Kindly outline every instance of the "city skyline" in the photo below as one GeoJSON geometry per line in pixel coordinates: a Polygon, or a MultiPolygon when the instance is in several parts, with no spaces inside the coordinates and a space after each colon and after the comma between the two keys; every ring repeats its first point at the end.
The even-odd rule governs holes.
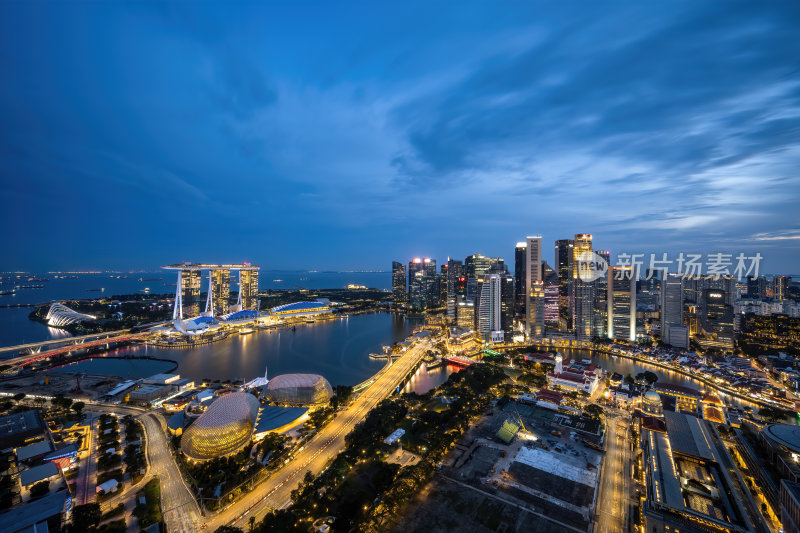
{"type": "Polygon", "coordinates": [[[798,4],[786,2],[761,4],[704,2],[656,5],[617,3],[583,5],[580,11],[550,4],[510,5],[426,6],[423,18],[413,9],[397,11],[378,6],[319,5],[313,18],[299,7],[225,9],[220,6],[4,3],[0,8],[6,77],[0,107],[5,123],[0,141],[4,236],[0,270],[142,269],[174,258],[254,261],[268,269],[382,269],[396,257],[463,257],[474,251],[510,259],[515,241],[529,234],[542,234],[546,243],[586,231],[611,252],[761,252],[764,273],[792,273],[800,241],[794,206],[797,193],[799,83],[796,74],[798,4]]]}

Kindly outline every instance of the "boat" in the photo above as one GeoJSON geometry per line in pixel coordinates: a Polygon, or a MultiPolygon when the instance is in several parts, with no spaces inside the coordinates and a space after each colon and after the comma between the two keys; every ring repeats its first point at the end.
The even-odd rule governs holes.
{"type": "Polygon", "coordinates": [[[281,283],[284,281],[281,279],[274,279],[273,282],[276,283],[281,283]]]}
{"type": "Polygon", "coordinates": [[[32,284],[30,285],[19,285],[15,288],[20,289],[40,289],[44,288],[44,284],[32,284]]]}
{"type": "Polygon", "coordinates": [[[254,332],[254,329],[247,327],[242,327],[244,328],[240,328],[238,332],[241,335],[249,334],[254,332]]]}
{"type": "Polygon", "coordinates": [[[145,278],[141,277],[137,280],[141,282],[154,281],[163,281],[163,278],[145,278]]]}
{"type": "Polygon", "coordinates": [[[103,288],[98,288],[94,289],[87,289],[87,292],[104,292],[105,289],[103,288]]]}
{"type": "Polygon", "coordinates": [[[0,291],[0,295],[14,295],[15,293],[15,289],[10,289],[12,290],[6,290],[0,291]]]}
{"type": "Polygon", "coordinates": [[[444,363],[442,359],[436,359],[430,363],[426,363],[426,368],[429,369],[434,369],[439,367],[443,365],[444,363]]]}
{"type": "Polygon", "coordinates": [[[149,287],[145,287],[147,288],[140,290],[140,292],[149,293],[151,289],[149,287]]]}

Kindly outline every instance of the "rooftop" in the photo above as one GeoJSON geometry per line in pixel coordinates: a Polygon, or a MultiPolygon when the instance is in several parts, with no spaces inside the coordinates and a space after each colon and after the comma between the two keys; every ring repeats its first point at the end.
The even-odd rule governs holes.
{"type": "Polygon", "coordinates": [[[260,408],[254,431],[257,434],[265,432],[274,431],[296,421],[307,413],[308,409],[300,407],[287,407],[271,406],[267,405],[260,408]]]}
{"type": "Polygon", "coordinates": [[[20,474],[20,482],[22,486],[27,486],[52,477],[58,474],[58,467],[53,462],[49,462],[22,471],[20,474]]]}
{"type": "Polygon", "coordinates": [[[764,434],[772,440],[796,453],[800,453],[800,426],[784,424],[774,424],[767,426],[764,430],[764,434]]]}
{"type": "Polygon", "coordinates": [[[47,441],[42,441],[21,447],[16,450],[18,460],[23,461],[45,454],[51,451],[51,444],[47,441]]]}

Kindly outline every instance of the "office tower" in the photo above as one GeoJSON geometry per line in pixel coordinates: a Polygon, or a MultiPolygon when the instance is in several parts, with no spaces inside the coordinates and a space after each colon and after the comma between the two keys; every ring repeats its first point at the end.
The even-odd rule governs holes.
{"type": "MultiPolygon", "coordinates": [[[[607,311],[608,277],[607,276],[600,276],[596,279],[595,284],[594,315],[594,335],[598,337],[606,337],[608,330],[607,311]]],[[[606,265],[610,265],[610,252],[605,250],[598,250],[594,253],[604,260],[606,265]]],[[[603,269],[597,265],[596,268],[603,269]]]]}
{"type": "Polygon", "coordinates": [[[498,274],[490,274],[485,277],[481,287],[480,298],[478,305],[478,326],[477,330],[486,341],[494,340],[499,337],[502,341],[501,312],[501,276],[498,274]]]}
{"type": "Polygon", "coordinates": [[[614,266],[608,268],[607,279],[607,303],[608,337],[612,339],[631,341],[636,341],[636,278],[634,269],[629,266],[614,266]]]}
{"type": "Polygon", "coordinates": [[[195,269],[189,270],[181,270],[181,285],[183,314],[184,318],[191,318],[199,315],[200,302],[201,272],[195,269]]]}
{"type": "Polygon", "coordinates": [[[258,306],[259,278],[259,272],[255,269],[242,269],[239,271],[240,289],[240,299],[243,310],[257,310],[258,306]]]}
{"type": "Polygon", "coordinates": [[[528,304],[528,315],[526,319],[528,337],[538,339],[544,337],[545,327],[545,301],[544,282],[540,281],[533,281],[529,291],[528,304]]]}
{"type": "Polygon", "coordinates": [[[445,263],[440,266],[439,285],[439,304],[446,304],[447,298],[448,277],[449,277],[448,271],[449,263],[445,263]]]}
{"type": "Polygon", "coordinates": [[[570,292],[569,290],[572,265],[574,240],[569,239],[555,240],[555,270],[558,277],[559,297],[559,329],[562,331],[572,331],[572,315],[570,301],[570,292]]]}
{"type": "Polygon", "coordinates": [[[747,279],[748,290],[747,293],[748,298],[757,299],[761,299],[766,298],[766,278],[763,276],[753,277],[755,276],[748,276],[747,279]]]}
{"type": "Polygon", "coordinates": [[[527,336],[531,335],[533,325],[530,321],[531,317],[537,318],[536,311],[533,306],[539,303],[531,301],[532,292],[531,292],[534,282],[543,282],[542,271],[542,236],[530,236],[526,238],[526,273],[525,277],[526,297],[526,327],[525,332],[527,336]]]}
{"type": "Polygon", "coordinates": [[[412,308],[419,310],[438,307],[439,305],[439,276],[436,270],[436,261],[433,259],[416,257],[409,262],[408,271],[409,286],[408,297],[409,302],[412,308]]]}
{"type": "Polygon", "coordinates": [[[515,304],[515,278],[508,272],[499,273],[501,280],[501,328],[504,333],[504,338],[507,340],[512,340],[515,312],[514,308],[515,304]]]}
{"type": "Polygon", "coordinates": [[[456,319],[457,325],[467,330],[475,330],[475,311],[474,302],[466,300],[460,297],[457,304],[456,319]]]}
{"type": "Polygon", "coordinates": [[[788,300],[789,288],[791,284],[791,277],[783,276],[775,276],[773,279],[773,297],[777,300],[788,300]]]}
{"type": "Polygon", "coordinates": [[[660,304],[661,335],[662,341],[666,344],[686,349],[689,347],[689,328],[684,325],[683,307],[684,285],[683,275],[679,273],[665,273],[661,281],[660,304]]]}
{"type": "Polygon", "coordinates": [[[514,268],[515,292],[515,314],[518,316],[524,316],[526,303],[526,281],[527,271],[526,267],[527,263],[526,255],[527,251],[527,246],[526,242],[517,242],[515,249],[515,264],[514,268]]]}
{"type": "Polygon", "coordinates": [[[447,266],[447,284],[446,288],[447,294],[458,294],[458,282],[460,277],[463,277],[463,260],[448,259],[447,266]]]}
{"type": "Polygon", "coordinates": [[[406,268],[404,264],[393,260],[392,265],[392,294],[395,305],[401,305],[407,302],[407,281],[406,268]]]}
{"type": "Polygon", "coordinates": [[[595,270],[591,234],[576,234],[574,239],[571,282],[572,322],[577,340],[591,340],[594,333],[593,325],[594,309],[594,274],[595,270]]]}
{"type": "Polygon", "coordinates": [[[545,327],[549,329],[559,330],[559,288],[557,279],[550,281],[545,281],[544,286],[545,307],[544,312],[545,327]]]}
{"type": "Polygon", "coordinates": [[[483,276],[489,273],[492,263],[492,258],[476,253],[475,253],[465,258],[464,263],[465,274],[468,278],[479,279],[483,279],[483,276]]]}
{"type": "Polygon", "coordinates": [[[214,315],[217,316],[228,314],[230,310],[230,270],[226,269],[215,269],[210,271],[211,279],[212,298],[214,309],[214,315]]]}
{"type": "Polygon", "coordinates": [[[733,307],[726,303],[726,296],[725,291],[718,289],[704,289],[703,293],[701,309],[701,326],[708,339],[715,342],[708,346],[727,348],[732,348],[734,341],[734,324],[733,307]]]}

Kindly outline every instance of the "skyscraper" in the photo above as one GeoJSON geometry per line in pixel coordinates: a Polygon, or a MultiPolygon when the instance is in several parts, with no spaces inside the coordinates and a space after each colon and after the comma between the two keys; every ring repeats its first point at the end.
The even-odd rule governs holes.
{"type": "Polygon", "coordinates": [[[545,327],[545,301],[544,282],[540,281],[534,281],[530,287],[528,301],[528,314],[526,323],[528,324],[528,337],[538,339],[544,337],[545,327]]]}
{"type": "Polygon", "coordinates": [[[572,331],[572,313],[570,299],[570,291],[573,253],[574,241],[570,239],[555,240],[555,270],[558,276],[559,298],[559,329],[562,331],[572,331]]]}
{"type": "MultiPolygon", "coordinates": [[[[525,332],[527,336],[531,336],[533,324],[530,322],[532,318],[537,318],[534,307],[538,302],[531,302],[531,289],[534,283],[543,281],[542,274],[542,237],[540,236],[528,236],[526,239],[526,264],[525,268],[526,274],[525,278],[526,300],[526,327],[525,332]]],[[[543,319],[543,310],[542,312],[542,321],[543,319]]]]}
{"type": "Polygon", "coordinates": [[[517,242],[515,249],[514,284],[515,294],[515,314],[518,316],[524,316],[526,307],[526,296],[527,260],[526,256],[527,250],[527,242],[517,242]]]}
{"type": "MultiPolygon", "coordinates": [[[[607,310],[608,280],[608,276],[598,276],[595,282],[594,319],[594,335],[598,337],[606,337],[608,332],[607,310]]],[[[606,265],[610,265],[610,252],[605,250],[598,250],[594,253],[604,260],[606,265]]]]}
{"type": "Polygon", "coordinates": [[[259,271],[256,269],[248,269],[244,268],[239,271],[240,289],[240,299],[243,310],[257,310],[258,306],[259,278],[259,271]]]}
{"type": "Polygon", "coordinates": [[[475,306],[474,302],[465,300],[460,296],[457,303],[456,320],[457,325],[467,330],[474,330],[475,326],[475,306]]]}
{"type": "Polygon", "coordinates": [[[753,277],[755,276],[748,276],[747,279],[748,290],[747,293],[748,298],[759,299],[766,298],[766,278],[763,276],[753,277]]]}
{"type": "Polygon", "coordinates": [[[392,294],[395,305],[401,305],[407,302],[407,281],[406,268],[404,264],[397,261],[392,261],[392,294]]]}
{"type": "Polygon", "coordinates": [[[594,312],[594,274],[595,270],[591,234],[576,234],[574,239],[571,282],[572,321],[577,340],[590,340],[594,334],[593,322],[594,312]]]}
{"type": "Polygon", "coordinates": [[[785,276],[775,276],[773,279],[773,297],[778,300],[789,300],[789,287],[790,287],[792,278],[785,276]]]}
{"type": "Polygon", "coordinates": [[[660,308],[661,333],[662,341],[666,344],[688,349],[689,333],[688,327],[684,325],[683,310],[683,300],[684,290],[683,275],[679,273],[666,273],[661,281],[660,308]]]}
{"type": "Polygon", "coordinates": [[[507,272],[499,273],[501,280],[501,328],[504,333],[504,338],[508,340],[512,339],[514,321],[515,313],[514,309],[515,299],[515,293],[514,289],[515,279],[512,275],[507,272]]]}
{"type": "Polygon", "coordinates": [[[200,303],[201,271],[194,269],[181,270],[181,276],[180,280],[181,284],[183,313],[185,318],[197,317],[199,315],[200,303]]]}
{"type": "Polygon", "coordinates": [[[437,307],[439,304],[439,276],[436,270],[436,261],[433,259],[416,257],[409,262],[408,271],[409,286],[408,295],[409,302],[412,308],[420,310],[437,307]]]}
{"type": "Polygon", "coordinates": [[[463,276],[463,260],[448,259],[447,266],[447,294],[458,294],[458,278],[463,276]]]}
{"type": "Polygon", "coordinates": [[[499,337],[502,341],[501,308],[501,301],[502,287],[501,275],[497,274],[488,274],[484,279],[481,288],[480,301],[478,309],[478,331],[486,341],[494,340],[499,337]]]}
{"type": "Polygon", "coordinates": [[[707,344],[712,347],[719,347],[729,349],[733,347],[734,343],[734,324],[733,307],[726,303],[726,295],[724,290],[716,289],[704,289],[703,294],[701,308],[701,326],[708,339],[714,344],[707,344]]]}
{"type": "Polygon", "coordinates": [[[634,269],[629,266],[614,266],[608,268],[607,279],[607,302],[608,338],[631,341],[636,341],[636,278],[634,269]]]}
{"type": "Polygon", "coordinates": [[[214,315],[217,316],[228,314],[230,310],[230,270],[226,269],[215,269],[210,271],[211,279],[212,300],[214,307],[214,315]]]}

